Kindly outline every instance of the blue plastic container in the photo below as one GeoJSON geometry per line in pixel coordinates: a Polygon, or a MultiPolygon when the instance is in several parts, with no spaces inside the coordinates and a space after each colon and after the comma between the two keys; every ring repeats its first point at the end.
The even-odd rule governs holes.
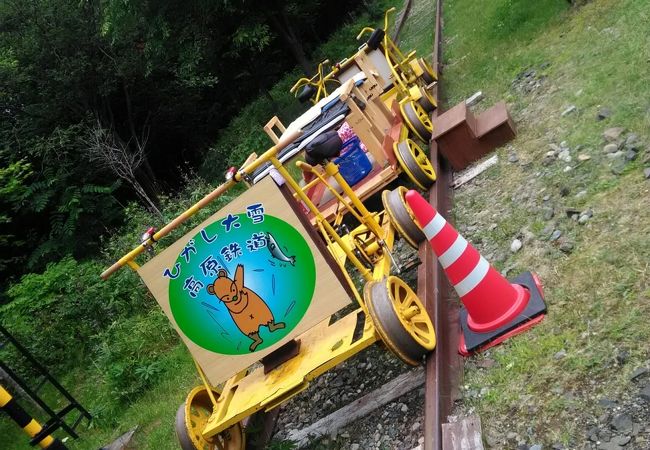
{"type": "Polygon", "coordinates": [[[346,141],[342,145],[341,156],[333,161],[339,168],[339,172],[349,185],[352,186],[358,183],[370,173],[372,169],[372,164],[360,145],[360,141],[357,136],[346,141]]]}

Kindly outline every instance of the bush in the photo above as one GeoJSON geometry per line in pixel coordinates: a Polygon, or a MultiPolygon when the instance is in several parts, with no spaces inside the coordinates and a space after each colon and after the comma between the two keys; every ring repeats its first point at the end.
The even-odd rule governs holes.
{"type": "Polygon", "coordinates": [[[84,360],[88,353],[88,344],[91,338],[102,331],[114,322],[150,307],[151,300],[146,301],[138,287],[139,283],[136,276],[125,271],[117,275],[112,283],[103,283],[99,277],[102,267],[98,262],[79,262],[69,256],[58,262],[49,264],[43,274],[29,274],[23,277],[20,282],[9,289],[8,294],[11,301],[0,309],[0,317],[5,327],[46,366],[55,372],[70,368],[84,360]]]}
{"type": "Polygon", "coordinates": [[[223,181],[225,172],[228,167],[234,166],[239,167],[251,152],[255,152],[259,155],[268,149],[273,143],[263,130],[263,126],[276,114],[286,125],[306,107],[298,102],[289,91],[291,87],[300,76],[299,72],[295,71],[285,77],[272,88],[269,94],[272,98],[261,96],[254,101],[243,107],[239,114],[231,121],[226,129],[222,130],[216,143],[208,150],[200,170],[200,174],[208,179],[219,183],[223,181]]]}
{"type": "Polygon", "coordinates": [[[133,400],[161,379],[169,368],[166,360],[170,349],[179,343],[178,337],[165,315],[160,309],[156,308],[144,314],[122,320],[111,325],[106,331],[95,337],[96,345],[94,349],[95,356],[94,363],[104,379],[112,398],[123,403],[127,403],[133,400]]]}

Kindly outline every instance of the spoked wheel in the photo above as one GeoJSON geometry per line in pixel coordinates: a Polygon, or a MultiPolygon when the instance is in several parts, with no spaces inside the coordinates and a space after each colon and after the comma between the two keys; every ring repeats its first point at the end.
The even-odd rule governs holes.
{"type": "MultiPolygon", "coordinates": [[[[242,428],[239,423],[223,431],[210,439],[206,439],[202,436],[202,432],[207,424],[213,410],[213,406],[205,386],[197,386],[189,393],[185,403],[180,406],[176,415],[175,430],[182,450],[245,450],[245,436],[242,428]]],[[[217,398],[219,394],[213,391],[217,398]]]]}
{"type": "Polygon", "coordinates": [[[409,129],[419,138],[424,142],[428,142],[431,137],[432,131],[432,124],[429,118],[429,115],[420,104],[412,100],[407,102],[400,104],[400,111],[409,129]]]}
{"type": "Polygon", "coordinates": [[[428,113],[432,111],[436,108],[436,102],[432,95],[428,91],[426,88],[419,86],[420,97],[418,100],[419,105],[428,113]]]}
{"type": "Polygon", "coordinates": [[[392,225],[407,242],[413,248],[417,249],[420,243],[426,239],[425,235],[417,224],[414,215],[405,200],[405,195],[407,190],[404,186],[400,186],[393,190],[384,190],[382,193],[382,203],[392,225]]]}
{"type": "Polygon", "coordinates": [[[407,139],[404,141],[394,144],[394,152],[401,168],[414,183],[422,190],[429,188],[433,184],[436,179],[435,171],[428,157],[422,148],[411,139],[407,139]]]}
{"type": "Polygon", "coordinates": [[[437,79],[432,67],[424,58],[417,58],[414,63],[419,67],[422,72],[420,77],[426,84],[430,84],[437,79]]]}
{"type": "Polygon", "coordinates": [[[423,305],[409,286],[402,280],[394,276],[389,277],[379,281],[371,281],[366,284],[364,290],[364,299],[373,322],[382,340],[390,350],[406,363],[413,365],[418,365],[426,353],[434,349],[436,342],[434,329],[431,321],[423,305]]]}

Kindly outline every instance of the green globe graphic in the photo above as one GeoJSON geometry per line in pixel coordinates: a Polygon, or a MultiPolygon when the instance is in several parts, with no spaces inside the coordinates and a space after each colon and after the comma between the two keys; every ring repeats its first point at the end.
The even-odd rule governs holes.
{"type": "Polygon", "coordinates": [[[316,274],[315,261],[306,240],[293,226],[272,215],[252,218],[243,213],[218,219],[189,240],[172,267],[168,268],[170,309],[177,325],[190,340],[202,348],[224,355],[240,355],[259,351],[274,345],[290,333],[303,318],[311,303],[315,288],[316,274]],[[257,329],[257,336],[250,334],[257,329]]]}

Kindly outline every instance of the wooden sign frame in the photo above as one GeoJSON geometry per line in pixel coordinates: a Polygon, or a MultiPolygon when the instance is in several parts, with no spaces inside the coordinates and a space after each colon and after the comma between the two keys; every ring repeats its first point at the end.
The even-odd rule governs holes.
{"type": "Polygon", "coordinates": [[[350,297],[341,281],[322,253],[322,243],[314,241],[313,230],[305,229],[305,219],[300,217],[293,199],[282,193],[271,177],[266,177],[200,224],[137,270],[139,274],[212,384],[218,384],[272,352],[349,304],[350,297]]]}

